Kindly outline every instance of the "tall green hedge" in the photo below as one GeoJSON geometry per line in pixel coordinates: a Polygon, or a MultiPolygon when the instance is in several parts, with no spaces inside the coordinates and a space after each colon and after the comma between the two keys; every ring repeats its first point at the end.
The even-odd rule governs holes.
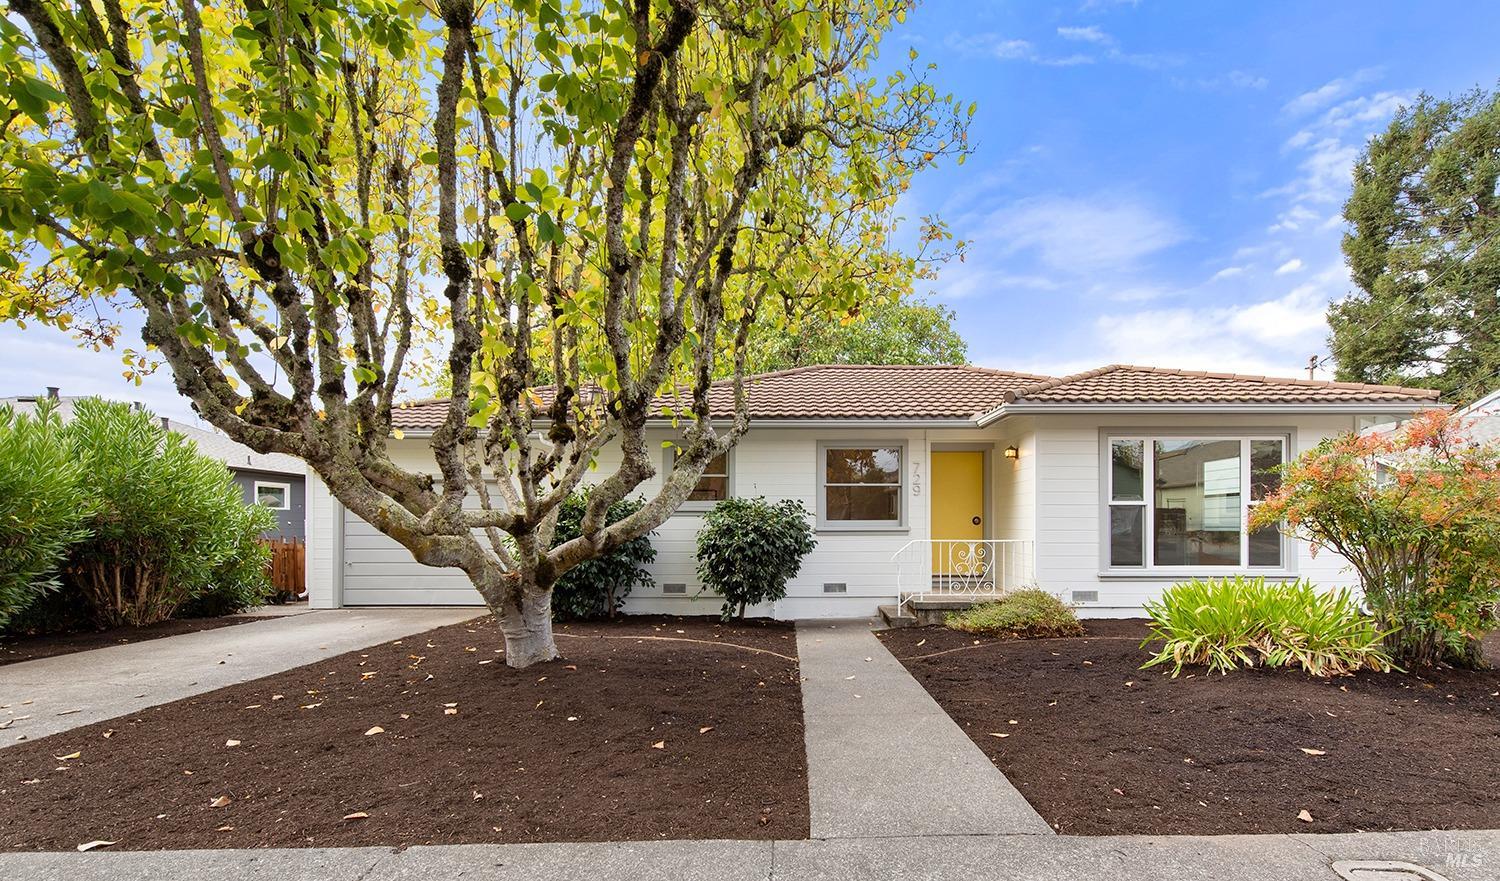
{"type": "Polygon", "coordinates": [[[51,488],[32,492],[31,521],[8,512],[0,530],[7,551],[0,558],[0,589],[10,598],[15,584],[39,585],[2,611],[11,629],[58,630],[86,622],[99,626],[143,625],[170,618],[191,601],[220,593],[220,607],[233,610],[263,599],[269,589],[264,572],[265,551],[255,540],[274,524],[274,514],[261,506],[245,506],[240,489],[222,462],[199,454],[191,440],[165,430],[150,414],[98,398],[76,401],[72,420],[63,425],[45,408],[36,420],[0,419],[0,482],[51,488]],[[72,507],[74,519],[42,514],[60,507],[72,507]]]}
{"type": "Polygon", "coordinates": [[[22,414],[7,406],[0,406],[0,630],[58,586],[60,568],[70,549],[88,534],[83,522],[88,511],[82,466],[61,432],[61,423],[51,402],[43,402],[35,414],[22,414]]]}

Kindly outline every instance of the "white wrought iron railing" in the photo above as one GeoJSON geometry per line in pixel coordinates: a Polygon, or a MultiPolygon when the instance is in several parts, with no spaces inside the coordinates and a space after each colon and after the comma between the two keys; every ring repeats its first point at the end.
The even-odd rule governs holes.
{"type": "Polygon", "coordinates": [[[898,606],[904,606],[912,600],[923,597],[943,597],[996,596],[1032,585],[1034,581],[1034,541],[1019,539],[949,540],[933,539],[916,539],[906,543],[891,558],[897,569],[898,606]]]}

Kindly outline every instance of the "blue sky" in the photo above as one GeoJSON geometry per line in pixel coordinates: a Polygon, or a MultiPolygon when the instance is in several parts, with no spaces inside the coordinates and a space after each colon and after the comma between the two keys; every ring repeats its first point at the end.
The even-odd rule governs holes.
{"type": "Polygon", "coordinates": [[[1442,96],[1500,82],[1500,6],[1469,3],[1317,3],[1099,2],[1062,5],[938,2],[923,5],[890,39],[891,50],[911,46],[938,64],[937,84],[980,104],[971,132],[977,153],[965,164],[921,177],[902,209],[910,217],[937,211],[971,247],[966,262],[946,268],[932,290],[959,314],[958,326],[977,364],[1059,374],[1117,362],[1304,376],[1308,355],[1325,352],[1324,307],[1350,289],[1339,247],[1351,163],[1367,137],[1384,126],[1398,106],[1423,91],[1442,96]]]}
{"type": "MultiPolygon", "coordinates": [[[[887,57],[904,61],[909,46],[937,64],[938,85],[980,105],[971,132],[976,152],[963,167],[950,165],[921,177],[900,208],[909,218],[936,211],[971,245],[966,262],[947,266],[931,290],[953,308],[975,364],[1060,374],[1116,362],[1302,376],[1308,355],[1324,352],[1323,308],[1350,288],[1339,250],[1339,211],[1349,185],[1349,166],[1367,136],[1384,126],[1394,109],[1423,90],[1441,96],[1500,82],[1500,6],[1481,3],[1340,3],[1078,2],[1054,5],[931,0],[887,39],[887,57]]],[[[164,372],[137,390],[123,380],[117,354],[80,352],[63,333],[0,326],[0,395],[60,385],[67,394],[99,394],[144,401],[162,413],[191,418],[164,372]]]]}

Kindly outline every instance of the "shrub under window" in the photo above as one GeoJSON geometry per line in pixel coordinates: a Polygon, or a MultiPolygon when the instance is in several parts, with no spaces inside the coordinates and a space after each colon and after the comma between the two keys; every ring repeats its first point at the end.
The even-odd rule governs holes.
{"type": "Polygon", "coordinates": [[[705,517],[705,522],[697,537],[697,572],[704,585],[724,596],[722,618],[743,617],[747,606],[778,600],[785,596],[787,582],[798,574],[803,558],[816,547],[806,508],[797,500],[769,502],[763,498],[737,499],[720,502],[705,517]]]}

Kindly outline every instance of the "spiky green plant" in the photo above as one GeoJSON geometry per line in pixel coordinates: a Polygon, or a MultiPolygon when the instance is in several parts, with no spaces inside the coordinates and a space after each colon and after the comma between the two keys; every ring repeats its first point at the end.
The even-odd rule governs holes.
{"type": "Polygon", "coordinates": [[[1230,578],[1194,579],[1171,586],[1160,599],[1144,605],[1151,622],[1151,632],[1141,648],[1159,641],[1163,644],[1142,668],[1171,663],[1176,677],[1186,665],[1204,665],[1212,672],[1226,673],[1243,666],[1297,667],[1314,676],[1342,675],[1364,669],[1389,670],[1395,667],[1383,643],[1386,636],[1347,590],[1320,591],[1308,581],[1268,582],[1262,577],[1235,576],[1230,578]]]}

